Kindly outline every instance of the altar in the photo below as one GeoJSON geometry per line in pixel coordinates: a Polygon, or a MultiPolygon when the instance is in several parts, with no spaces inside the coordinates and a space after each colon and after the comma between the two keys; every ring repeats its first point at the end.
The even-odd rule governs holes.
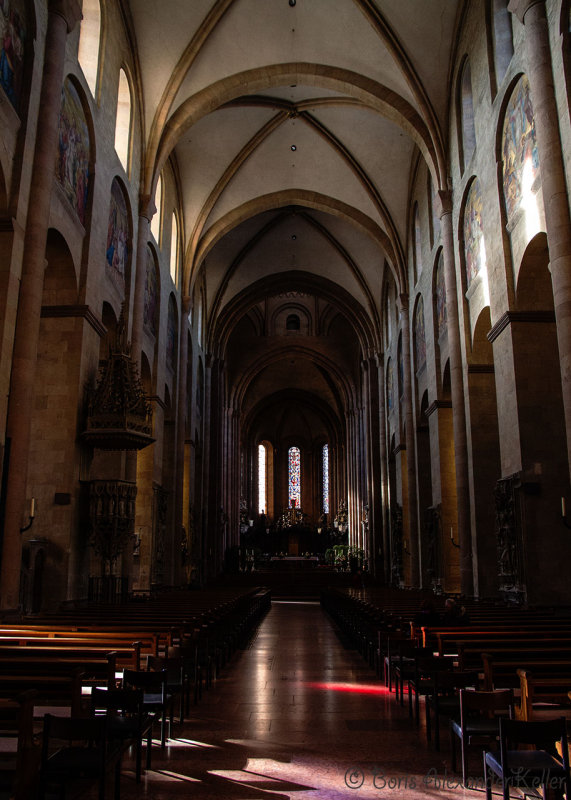
{"type": "Polygon", "coordinates": [[[313,569],[318,566],[319,560],[317,556],[311,556],[307,557],[303,556],[272,556],[270,560],[270,568],[273,570],[285,570],[313,569]]]}

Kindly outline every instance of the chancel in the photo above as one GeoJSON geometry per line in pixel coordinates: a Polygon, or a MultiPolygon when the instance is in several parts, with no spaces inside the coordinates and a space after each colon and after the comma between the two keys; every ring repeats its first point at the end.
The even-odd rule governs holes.
{"type": "MultiPolygon", "coordinates": [[[[356,796],[359,763],[382,762],[381,741],[401,771],[418,743],[418,779],[436,763],[424,731],[444,730],[445,694],[458,714],[460,689],[523,691],[520,716],[533,717],[535,691],[566,712],[571,679],[568,645],[571,481],[571,117],[571,0],[165,0],[0,0],[0,703],[6,702],[5,730],[19,728],[16,762],[6,769],[9,797],[56,791],[64,777],[37,751],[40,708],[65,708],[68,715],[88,716],[91,687],[117,688],[124,669],[138,672],[160,657],[166,674],[160,708],[130,701],[115,711],[136,717],[144,735],[112,756],[101,773],[121,782],[124,797],[169,796],[169,781],[198,797],[233,796],[244,782],[259,794],[306,797],[356,796]],[[434,664],[409,651],[411,622],[415,646],[458,657],[463,672],[485,675],[485,686],[446,680],[425,702],[434,664]],[[445,597],[463,607],[464,640],[422,623],[428,602],[431,621],[445,621],[445,597]],[[24,777],[20,766],[30,758],[39,768],[24,777]]],[[[464,782],[470,750],[460,723],[464,782]]]]}

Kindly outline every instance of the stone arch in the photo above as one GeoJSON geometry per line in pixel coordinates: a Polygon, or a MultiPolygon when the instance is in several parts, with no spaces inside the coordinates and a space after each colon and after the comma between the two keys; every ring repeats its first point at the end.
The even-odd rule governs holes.
{"type": "Polygon", "coordinates": [[[46,249],[46,262],[38,343],[30,435],[30,454],[28,472],[28,496],[34,497],[42,512],[35,521],[33,530],[25,539],[46,538],[50,543],[43,574],[44,596],[54,603],[65,601],[69,591],[73,597],[80,597],[87,593],[86,577],[89,573],[86,540],[80,536],[81,488],[77,479],[80,469],[80,449],[77,444],[79,418],[76,410],[83,407],[84,389],[81,367],[85,336],[89,338],[92,331],[88,323],[80,316],[73,313],[77,303],[77,281],[72,255],[65,239],[57,230],[50,229],[47,236],[46,249]],[[70,503],[62,507],[55,507],[53,490],[54,484],[70,494],[70,503]],[[68,583],[70,574],[74,578],[68,583]]]}
{"type": "Polygon", "coordinates": [[[145,188],[150,194],[156,178],[180,136],[207,113],[245,94],[256,94],[279,85],[303,84],[309,80],[312,86],[334,90],[359,99],[368,107],[386,116],[410,135],[418,146],[440,186],[446,186],[446,163],[441,146],[438,132],[430,130],[424,119],[400,96],[375,81],[348,70],[318,64],[300,63],[285,63],[255,68],[223,79],[199,91],[176,109],[160,130],[157,125],[152,132],[145,172],[145,188]]]}
{"type": "Polygon", "coordinates": [[[284,303],[275,309],[270,319],[270,330],[273,334],[294,332],[303,333],[306,335],[312,335],[314,327],[311,315],[306,307],[299,303],[289,301],[284,303]],[[293,316],[297,317],[298,323],[297,328],[287,326],[293,316]],[[282,325],[278,325],[281,317],[285,317],[285,322],[282,321],[282,325]]]}
{"type": "Polygon", "coordinates": [[[546,233],[541,232],[530,241],[525,251],[517,279],[516,290],[516,308],[521,310],[548,311],[554,311],[554,301],[549,264],[549,253],[546,233]]]}
{"type": "Polygon", "coordinates": [[[493,348],[488,336],[492,326],[491,321],[490,307],[486,306],[480,312],[474,326],[471,357],[467,372],[467,397],[470,409],[469,432],[473,444],[470,468],[474,499],[473,512],[475,519],[474,534],[472,538],[475,582],[481,596],[489,596],[497,592],[496,541],[488,532],[495,529],[495,513],[492,501],[497,480],[501,479],[501,456],[498,405],[493,348]]]}

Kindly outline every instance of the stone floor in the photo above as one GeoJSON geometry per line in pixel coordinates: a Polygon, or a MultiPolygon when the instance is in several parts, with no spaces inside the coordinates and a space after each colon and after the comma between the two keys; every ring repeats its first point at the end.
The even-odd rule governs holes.
{"type": "MultiPolygon", "coordinates": [[[[451,773],[448,735],[445,729],[442,753],[427,745],[424,727],[417,729],[406,711],[395,702],[357,652],[345,648],[329,619],[316,603],[274,603],[247,649],[237,654],[183,725],[175,724],[173,735],[164,752],[157,743],[153,750],[153,765],[139,786],[135,783],[131,762],[125,761],[121,784],[121,799],[174,800],[181,798],[240,800],[257,800],[273,798],[303,800],[368,800],[372,798],[415,798],[438,797],[453,800],[485,797],[482,791],[461,789],[458,776],[451,773]]],[[[477,776],[482,755],[474,753],[473,774],[477,776]]]]}

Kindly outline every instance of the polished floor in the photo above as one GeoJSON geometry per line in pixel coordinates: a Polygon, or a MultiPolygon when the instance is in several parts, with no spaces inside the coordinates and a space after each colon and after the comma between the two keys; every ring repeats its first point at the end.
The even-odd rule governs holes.
{"type": "MultiPolygon", "coordinates": [[[[237,654],[199,704],[192,709],[190,720],[175,726],[165,752],[154,746],[152,768],[137,786],[130,761],[125,761],[121,783],[121,800],[194,798],[198,800],[258,800],[274,798],[302,800],[365,800],[384,797],[407,798],[443,797],[453,800],[484,797],[483,792],[461,789],[458,776],[450,773],[450,753],[446,732],[441,754],[427,744],[423,727],[417,729],[408,717],[407,709],[399,706],[355,651],[344,647],[330,620],[316,603],[274,603],[247,648],[237,654]]],[[[481,757],[475,757],[474,767],[476,775],[481,757]]]]}

